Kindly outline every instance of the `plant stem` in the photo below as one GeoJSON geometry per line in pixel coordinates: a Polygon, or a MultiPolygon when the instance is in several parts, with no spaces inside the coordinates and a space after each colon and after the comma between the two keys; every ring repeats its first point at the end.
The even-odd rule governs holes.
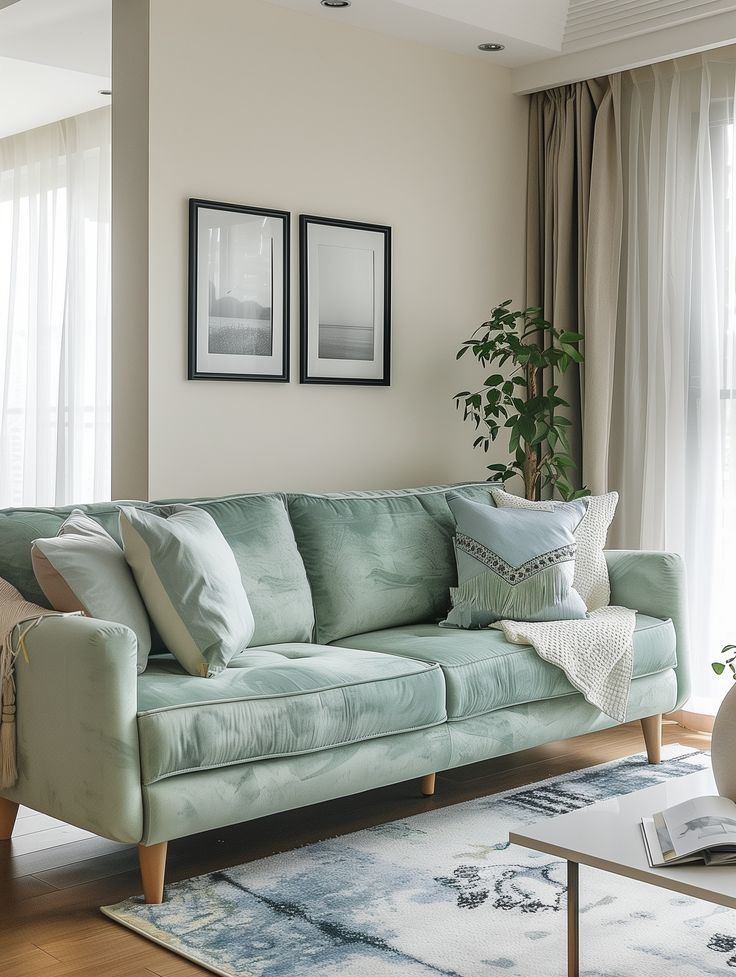
{"type": "MultiPolygon", "coordinates": [[[[539,455],[537,447],[526,442],[523,472],[525,491],[525,499],[530,500],[536,500],[539,475],[539,455]]],[[[529,363],[526,368],[527,396],[529,400],[537,397],[538,393],[539,371],[529,363]]]]}

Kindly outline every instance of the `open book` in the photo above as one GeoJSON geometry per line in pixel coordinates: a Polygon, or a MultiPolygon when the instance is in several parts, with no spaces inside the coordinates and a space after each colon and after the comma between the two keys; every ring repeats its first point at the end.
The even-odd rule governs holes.
{"type": "Polygon", "coordinates": [[[704,861],[706,865],[736,864],[736,803],[720,796],[705,796],[681,803],[642,821],[642,832],[649,862],[652,867],[664,867],[704,861]]]}

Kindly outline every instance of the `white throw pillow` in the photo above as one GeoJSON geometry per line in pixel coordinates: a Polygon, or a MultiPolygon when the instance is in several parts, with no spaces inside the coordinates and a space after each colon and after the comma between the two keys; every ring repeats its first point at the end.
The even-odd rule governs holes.
{"type": "MultiPolygon", "coordinates": [[[[608,529],[614,517],[619,493],[611,492],[604,495],[586,497],[587,511],[574,534],[577,547],[575,561],[574,587],[584,600],[589,612],[610,605],[610,583],[604,551],[608,529]]],[[[550,511],[570,504],[560,501],[531,501],[515,496],[500,489],[491,489],[491,494],[497,506],[545,510],[550,511]]]]}
{"type": "Polygon", "coordinates": [[[191,675],[210,678],[222,671],[231,659],[245,651],[254,633],[255,623],[233,551],[212,517],[205,511],[194,506],[172,505],[143,510],[123,505],[120,514],[120,527],[125,557],[132,571],[151,618],[168,649],[191,675]]]}
{"type": "Polygon", "coordinates": [[[105,529],[81,510],[75,509],[61,526],[57,537],[36,539],[32,544],[31,556],[34,573],[41,589],[54,609],[63,612],[81,611],[87,616],[126,625],[135,632],[137,639],[137,672],[145,670],[151,646],[151,636],[147,612],[121,548],[105,529]]]}

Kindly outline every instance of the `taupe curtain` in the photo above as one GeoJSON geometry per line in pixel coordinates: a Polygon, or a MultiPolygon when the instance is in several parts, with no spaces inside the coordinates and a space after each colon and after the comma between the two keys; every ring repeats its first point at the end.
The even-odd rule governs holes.
{"type": "Polygon", "coordinates": [[[582,433],[575,449],[584,483],[595,493],[616,489],[621,497],[608,545],[672,551],[684,555],[688,573],[688,599],[693,651],[693,695],[688,709],[703,715],[713,710],[723,689],[708,666],[723,644],[734,641],[733,594],[736,583],[736,339],[736,50],[734,46],[532,95],[529,140],[527,302],[540,307],[557,328],[572,328],[585,335],[583,369],[566,374],[563,390],[582,433]]]}
{"type": "Polygon", "coordinates": [[[555,377],[561,395],[570,402],[574,433],[570,448],[578,465],[577,478],[595,492],[607,490],[608,431],[612,406],[613,373],[622,219],[622,169],[620,151],[620,76],[611,76],[533,94],[530,103],[527,219],[526,304],[542,308],[545,318],[559,328],[580,332],[586,339],[583,350],[587,359],[581,371],[573,364],[562,378],[555,377]]]}

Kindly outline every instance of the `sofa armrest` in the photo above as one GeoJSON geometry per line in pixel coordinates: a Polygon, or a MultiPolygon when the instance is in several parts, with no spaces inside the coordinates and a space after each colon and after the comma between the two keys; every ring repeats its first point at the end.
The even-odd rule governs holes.
{"type": "Polygon", "coordinates": [[[14,787],[2,791],[10,799],[100,835],[122,842],[138,842],[142,835],[142,798],[137,725],[136,634],[122,625],[78,616],[46,618],[26,636],[27,661],[21,650],[16,659],[17,742],[18,780],[14,787]]]}
{"type": "Polygon", "coordinates": [[[690,665],[685,564],[681,556],[672,553],[656,551],[610,550],[605,553],[608,566],[611,589],[611,604],[628,607],[650,616],[672,619],[677,638],[677,702],[673,709],[680,709],[690,694],[690,665]]]}

